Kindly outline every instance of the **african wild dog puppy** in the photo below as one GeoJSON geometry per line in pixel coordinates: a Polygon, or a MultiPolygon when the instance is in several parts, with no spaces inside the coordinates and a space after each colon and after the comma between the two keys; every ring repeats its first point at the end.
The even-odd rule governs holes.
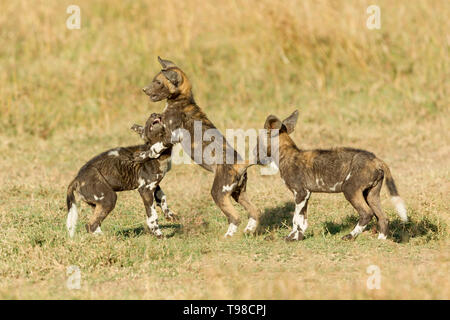
{"type": "Polygon", "coordinates": [[[306,214],[309,197],[312,192],[333,193],[344,193],[345,198],[350,202],[360,215],[359,222],[350,234],[345,235],[343,239],[348,240],[353,239],[364,230],[374,214],[378,221],[379,234],[378,239],[386,239],[388,234],[388,220],[381,208],[380,199],[380,192],[384,178],[386,178],[387,187],[400,217],[403,222],[407,222],[406,209],[402,199],[400,198],[389,168],[383,161],[370,152],[351,148],[338,148],[326,150],[317,149],[313,150],[305,150],[299,149],[289,135],[293,131],[298,118],[298,111],[296,111],[282,122],[275,116],[271,115],[266,119],[264,127],[267,131],[267,145],[262,147],[267,149],[267,155],[278,160],[280,175],[286,185],[294,194],[296,207],[293,219],[293,229],[285,240],[303,240],[307,225],[307,218],[306,214]],[[279,148],[274,148],[279,154],[270,154],[270,135],[274,136],[278,134],[279,148]]]}
{"type": "Polygon", "coordinates": [[[145,206],[147,217],[146,221],[150,231],[158,237],[163,236],[158,224],[158,217],[155,207],[155,203],[160,206],[166,218],[173,221],[177,216],[168,208],[165,195],[159,184],[170,167],[171,152],[170,148],[165,150],[158,159],[153,159],[143,162],[137,162],[133,161],[135,152],[147,150],[148,144],[153,145],[159,141],[160,137],[164,135],[164,129],[159,120],[159,115],[153,113],[147,121],[145,127],[133,125],[132,130],[138,132],[146,144],[112,149],[102,153],[92,159],[83,166],[68,187],[67,196],[67,206],[68,210],[67,227],[70,237],[74,236],[78,216],[76,198],[83,200],[94,209],[94,214],[86,225],[88,233],[101,233],[100,227],[102,222],[115,207],[117,196],[115,192],[138,189],[145,206]]]}
{"type": "MultiPolygon", "coordinates": [[[[171,141],[178,140],[180,142],[184,138],[177,135],[177,129],[187,130],[190,134],[190,157],[198,164],[209,171],[214,172],[215,176],[211,192],[213,199],[229,220],[229,228],[224,237],[230,237],[235,233],[240,222],[240,218],[230,199],[232,198],[244,207],[249,214],[249,220],[244,232],[255,232],[260,216],[260,212],[249,200],[246,193],[247,173],[248,163],[241,163],[227,164],[225,157],[228,151],[235,160],[241,158],[233,148],[227,149],[227,143],[223,138],[223,160],[211,162],[204,158],[204,154],[200,155],[201,160],[196,162],[195,155],[196,143],[202,143],[202,150],[206,149],[213,142],[209,141],[194,141],[194,126],[196,121],[201,122],[202,127],[202,137],[206,130],[216,128],[196,103],[193,96],[190,82],[184,72],[172,62],[157,57],[163,69],[155,76],[150,84],[143,89],[153,102],[166,100],[166,106],[162,115],[163,121],[175,139],[170,139],[164,143],[153,145],[149,151],[137,154],[137,158],[157,157],[159,153],[172,146],[171,141]]],[[[183,145],[186,145],[184,140],[183,145]]]]}

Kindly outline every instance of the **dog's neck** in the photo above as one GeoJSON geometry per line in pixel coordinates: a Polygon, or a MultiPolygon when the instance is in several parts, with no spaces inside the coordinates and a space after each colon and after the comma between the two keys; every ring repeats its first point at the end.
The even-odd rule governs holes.
{"type": "Polygon", "coordinates": [[[296,145],[287,132],[281,132],[279,136],[279,156],[280,166],[282,162],[289,161],[289,160],[292,155],[291,149],[293,151],[301,152],[301,151],[296,145]]]}
{"type": "MultiPolygon", "coordinates": [[[[188,95],[180,95],[175,98],[170,98],[166,100],[166,105],[163,112],[166,113],[170,113],[174,111],[177,113],[184,114],[188,120],[198,121],[202,121],[202,130],[210,129],[215,127],[200,107],[196,103],[192,94],[188,95]]],[[[184,128],[189,130],[188,126],[184,128]]]]}
{"type": "Polygon", "coordinates": [[[196,104],[193,95],[191,91],[190,90],[187,94],[185,93],[180,93],[175,96],[172,96],[170,97],[166,100],[167,106],[182,106],[190,104],[196,104]]]}

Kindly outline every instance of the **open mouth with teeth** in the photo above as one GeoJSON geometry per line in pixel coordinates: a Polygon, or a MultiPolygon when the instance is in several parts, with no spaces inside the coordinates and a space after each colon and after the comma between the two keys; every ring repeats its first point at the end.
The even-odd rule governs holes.
{"type": "Polygon", "coordinates": [[[151,125],[150,130],[154,130],[152,129],[157,125],[162,125],[161,117],[157,117],[152,121],[151,125]]]}
{"type": "Polygon", "coordinates": [[[154,119],[152,123],[152,126],[159,123],[160,125],[161,123],[161,119],[162,118],[158,117],[154,119]]]}

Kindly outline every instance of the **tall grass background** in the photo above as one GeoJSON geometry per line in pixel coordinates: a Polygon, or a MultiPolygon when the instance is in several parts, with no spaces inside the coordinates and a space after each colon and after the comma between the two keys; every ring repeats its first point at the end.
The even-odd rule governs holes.
{"type": "Polygon", "coordinates": [[[355,120],[366,122],[395,122],[407,118],[421,119],[434,116],[448,110],[449,46],[449,1],[376,1],[381,10],[381,30],[369,30],[366,26],[368,1],[252,1],[103,1],[75,1],[81,10],[81,30],[68,30],[66,25],[68,1],[18,1],[1,2],[0,33],[0,89],[1,131],[9,135],[29,135],[45,138],[73,127],[90,128],[116,126],[119,121],[141,113],[144,119],[150,107],[140,90],[158,70],[157,55],[174,61],[185,70],[193,82],[197,101],[220,126],[241,127],[260,124],[269,111],[283,114],[298,107],[305,121],[344,122],[355,120]]]}

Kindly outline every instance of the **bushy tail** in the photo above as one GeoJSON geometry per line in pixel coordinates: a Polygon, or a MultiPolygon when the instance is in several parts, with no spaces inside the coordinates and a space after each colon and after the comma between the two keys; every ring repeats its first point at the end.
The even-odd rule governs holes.
{"type": "Polygon", "coordinates": [[[388,189],[391,199],[402,222],[406,222],[408,221],[407,212],[403,199],[400,197],[394,180],[392,176],[389,168],[387,164],[380,160],[380,161],[382,165],[385,177],[386,185],[388,189]]]}
{"type": "Polygon", "coordinates": [[[73,237],[76,229],[76,226],[78,218],[78,211],[77,209],[75,196],[74,194],[77,184],[76,179],[69,184],[69,186],[67,192],[67,207],[68,213],[66,225],[70,237],[73,237]]]}

